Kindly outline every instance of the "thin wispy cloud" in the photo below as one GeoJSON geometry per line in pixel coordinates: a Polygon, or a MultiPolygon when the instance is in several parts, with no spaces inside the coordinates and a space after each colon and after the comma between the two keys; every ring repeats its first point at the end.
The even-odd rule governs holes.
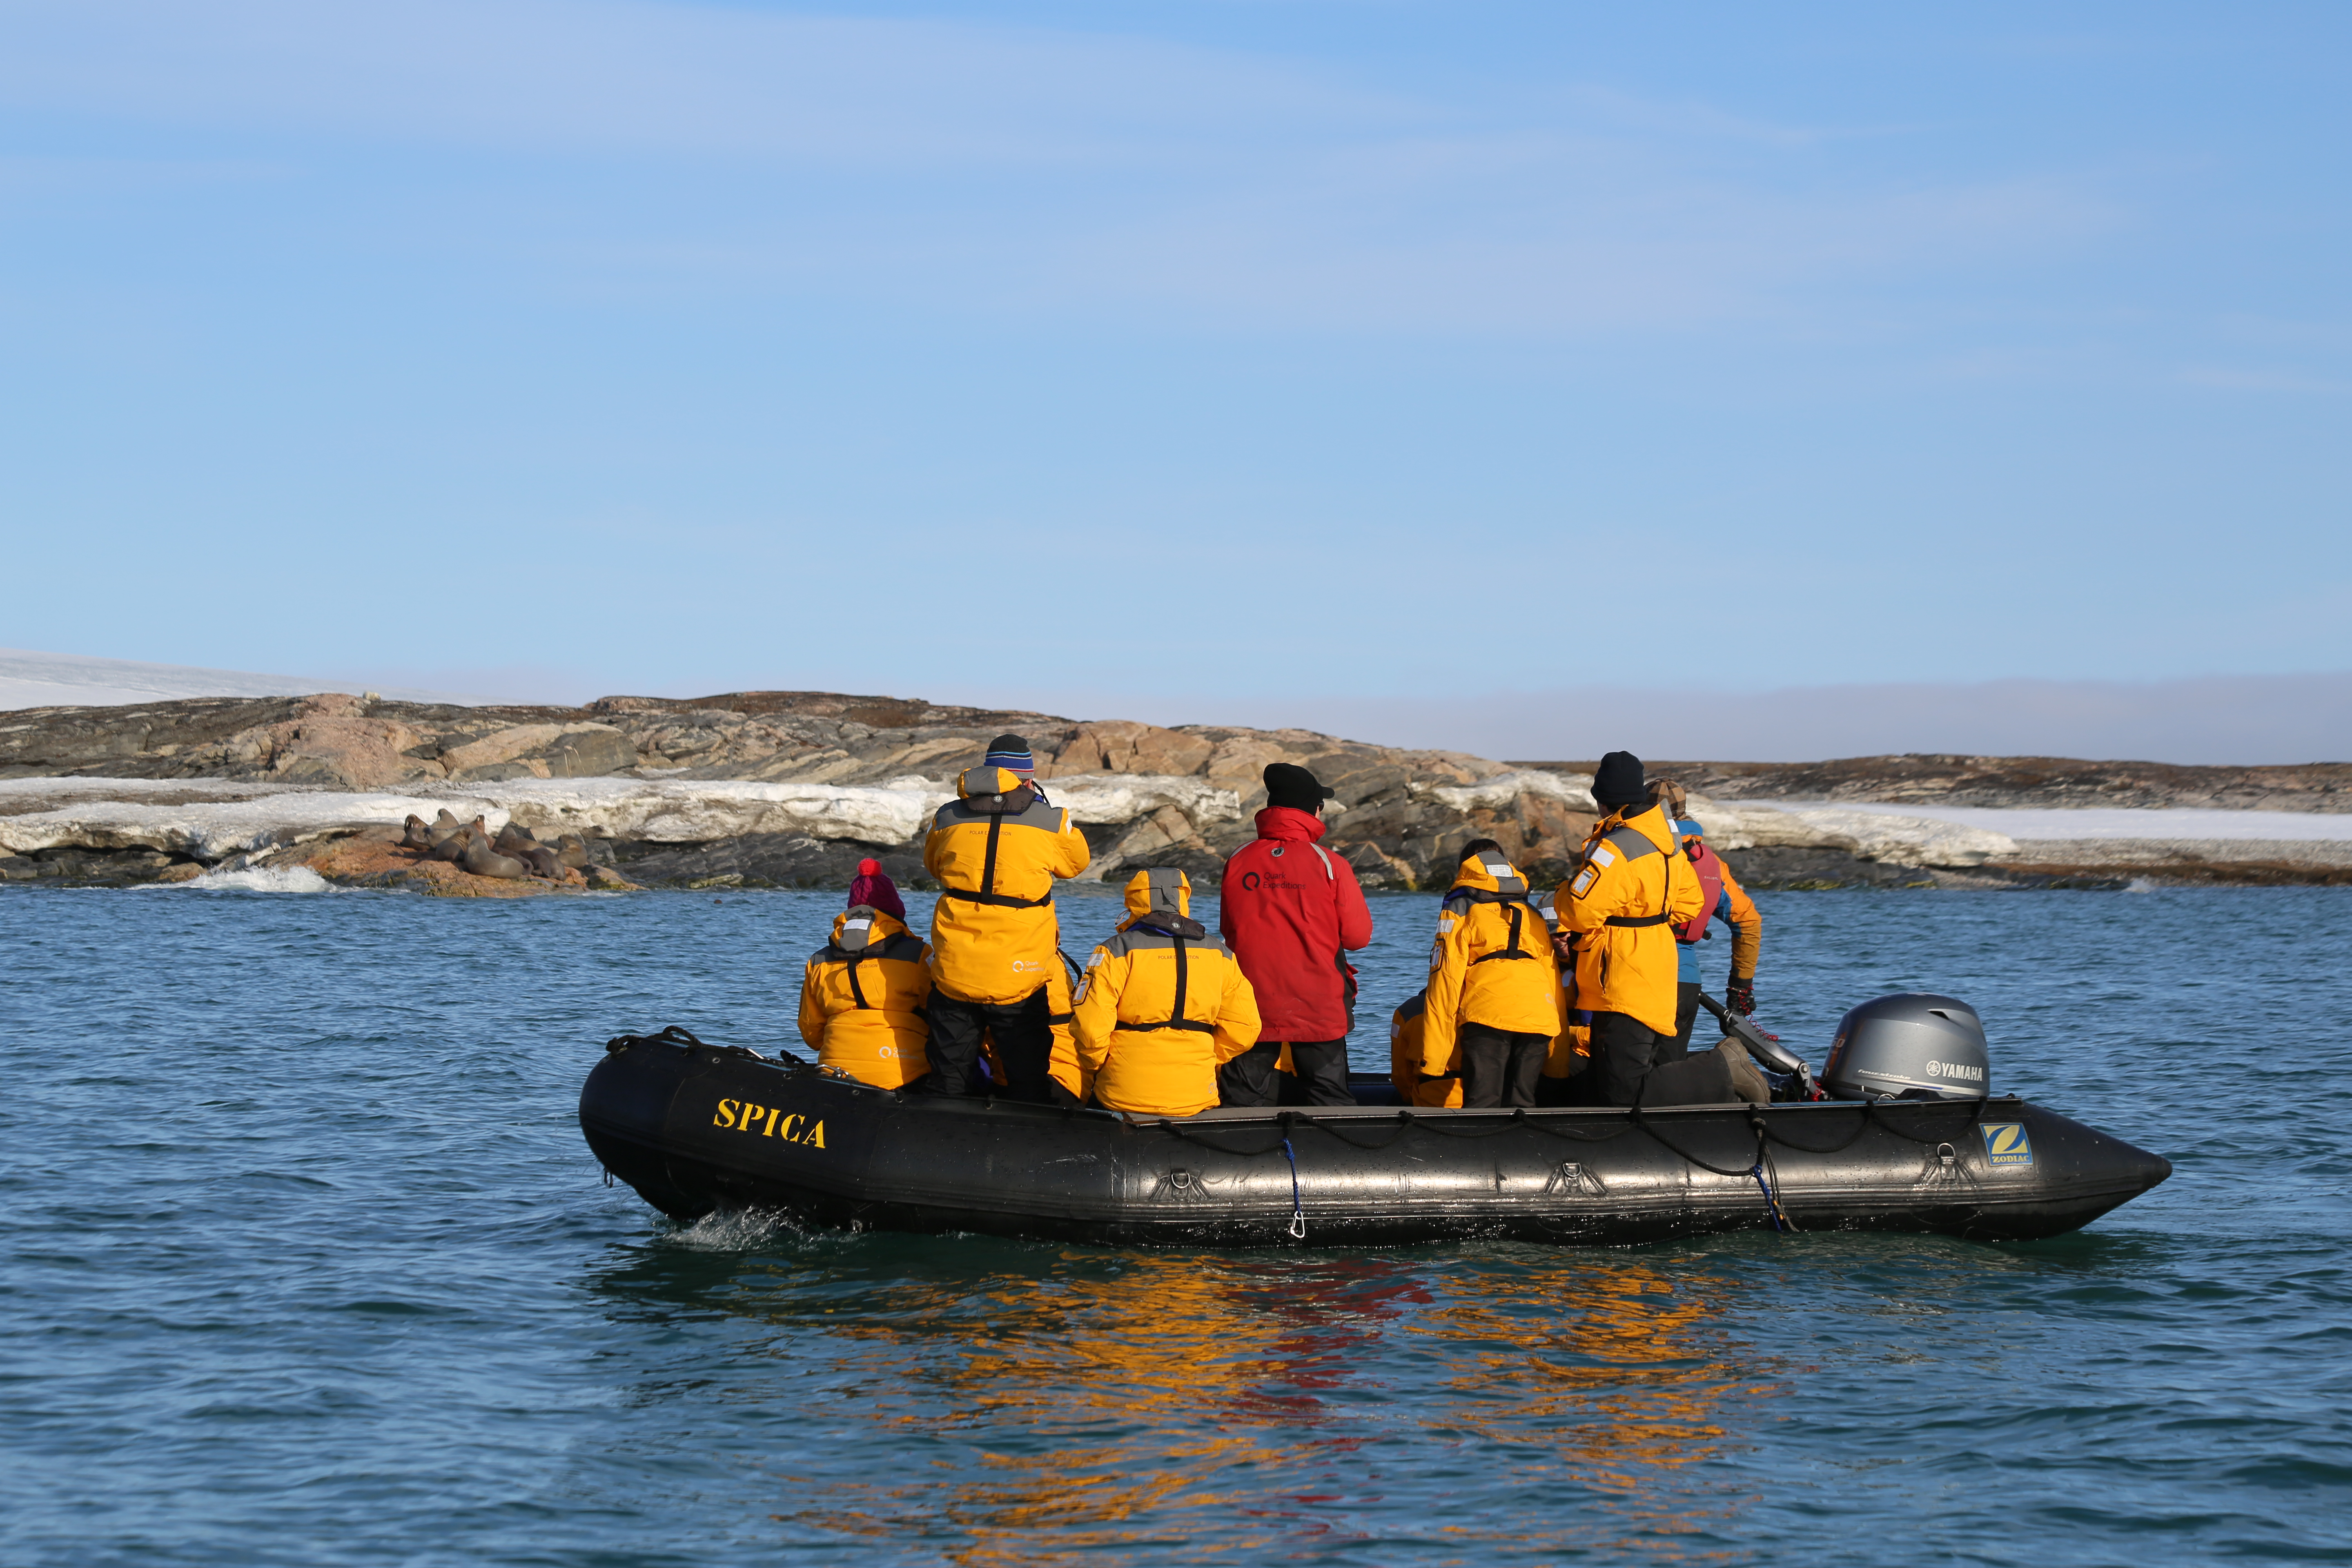
{"type": "Polygon", "coordinates": [[[656,167],[614,169],[603,183],[642,194],[585,212],[555,202],[481,227],[477,243],[550,251],[552,263],[668,276],[946,298],[1013,309],[1173,307],[1206,319],[1306,328],[1590,332],[1801,316],[1821,305],[1806,296],[1852,281],[2047,255],[2096,237],[2119,221],[2116,197],[2050,171],[1894,183],[1822,169],[1815,151],[1835,128],[1777,126],[1689,100],[1654,102],[1600,88],[1496,105],[1404,94],[1271,59],[1160,42],[932,22],[777,16],[688,6],[508,0],[362,9],[257,0],[194,7],[147,0],[6,6],[17,47],[0,56],[0,101],[185,124],[215,134],[299,130],[319,163],[341,157],[336,142],[389,141],[500,158],[653,159],[656,167]],[[667,184],[660,162],[706,160],[688,191],[667,184]]]}

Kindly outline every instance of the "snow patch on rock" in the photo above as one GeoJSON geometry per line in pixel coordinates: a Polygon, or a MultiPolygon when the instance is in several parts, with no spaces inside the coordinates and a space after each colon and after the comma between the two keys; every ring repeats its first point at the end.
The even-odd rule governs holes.
{"type": "Polygon", "coordinates": [[[1785,813],[1812,831],[1811,843],[1847,847],[1862,858],[1902,864],[1957,868],[1979,866],[1994,858],[2014,858],[2020,847],[2010,836],[1983,828],[1914,816],[1863,812],[1842,808],[1801,808],[1785,813]]]}
{"type": "Polygon", "coordinates": [[[927,789],[719,780],[698,781],[597,778],[574,780],[524,779],[446,787],[449,796],[485,799],[537,834],[565,831],[661,843],[697,843],[750,834],[793,834],[893,845],[908,840],[945,792],[927,784],[927,789]]]}
{"type": "MultiPolygon", "coordinates": [[[[461,818],[481,814],[493,832],[508,821],[504,808],[481,797],[447,795],[430,799],[406,795],[286,790],[241,800],[195,800],[156,805],[149,801],[94,799],[51,809],[0,816],[0,849],[17,854],[66,846],[100,849],[149,848],[215,863],[229,856],[379,826],[398,826],[411,812],[430,819],[445,805],[461,818]]],[[[185,781],[170,781],[184,792],[185,781]]]]}
{"type": "Polygon", "coordinates": [[[1219,787],[1198,776],[1134,774],[1057,776],[1047,787],[1048,799],[1069,809],[1075,821],[1100,826],[1130,823],[1167,806],[1181,812],[1194,823],[1237,820],[1241,815],[1240,795],[1236,791],[1219,787]]]}
{"type": "MultiPolygon", "coordinates": [[[[451,787],[450,794],[490,801],[534,832],[572,830],[653,842],[694,843],[750,834],[796,834],[816,838],[895,845],[916,838],[940,806],[955,797],[951,786],[918,775],[905,775],[877,785],[847,786],[807,783],[655,779],[522,780],[451,787]]],[[[1050,781],[1047,795],[1080,823],[1118,826],[1171,805],[1196,821],[1238,818],[1239,795],[1197,778],[1148,775],[1079,775],[1050,781]]]]}
{"type": "Polygon", "coordinates": [[[1505,809],[1513,805],[1522,794],[1549,797],[1587,815],[1597,810],[1591,797],[1592,775],[1541,770],[1516,770],[1497,773],[1465,785],[1412,784],[1410,793],[1417,798],[1439,802],[1457,811],[1505,809]]]}
{"type": "MultiPolygon", "coordinates": [[[[109,849],[145,847],[215,862],[232,855],[373,827],[397,827],[410,813],[430,820],[445,806],[462,820],[480,815],[493,832],[511,819],[538,832],[567,831],[663,843],[696,843],[751,834],[791,834],[895,846],[916,838],[938,807],[954,796],[950,786],[918,775],[904,775],[876,786],[742,781],[610,778],[509,781],[425,786],[415,793],[351,793],[246,781],[42,778],[0,781],[0,849],[17,854],[66,846],[109,849]]],[[[1117,826],[1172,807],[1195,823],[1238,818],[1239,795],[1193,776],[1082,775],[1052,781],[1048,795],[1079,823],[1117,826]]]]}

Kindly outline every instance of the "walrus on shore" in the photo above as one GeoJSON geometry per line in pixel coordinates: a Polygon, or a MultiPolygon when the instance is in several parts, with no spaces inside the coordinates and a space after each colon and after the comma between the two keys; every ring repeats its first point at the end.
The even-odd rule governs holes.
{"type": "Polygon", "coordinates": [[[432,841],[436,844],[462,832],[464,826],[445,806],[437,812],[436,820],[429,828],[432,841]]]}
{"type": "Polygon", "coordinates": [[[413,812],[405,817],[404,836],[399,844],[400,847],[419,851],[429,850],[435,842],[430,826],[413,812]]]}
{"type": "Polygon", "coordinates": [[[565,868],[554,849],[546,845],[533,841],[520,845],[512,853],[530,867],[534,874],[557,881],[564,880],[565,868]]]}
{"type": "Polygon", "coordinates": [[[578,833],[566,833],[560,836],[553,847],[562,866],[577,869],[583,869],[591,863],[584,839],[578,833]]]}
{"type": "Polygon", "coordinates": [[[421,858],[425,860],[457,862],[462,858],[468,845],[470,836],[461,831],[436,838],[421,858]]]}
{"type": "Polygon", "coordinates": [[[523,847],[538,842],[530,829],[510,820],[498,834],[492,842],[493,848],[501,854],[515,855],[523,847]]]}
{"type": "Polygon", "coordinates": [[[473,875],[508,879],[520,879],[528,875],[528,869],[522,861],[499,853],[492,847],[486,835],[478,831],[467,835],[467,846],[459,862],[464,869],[473,875]]]}

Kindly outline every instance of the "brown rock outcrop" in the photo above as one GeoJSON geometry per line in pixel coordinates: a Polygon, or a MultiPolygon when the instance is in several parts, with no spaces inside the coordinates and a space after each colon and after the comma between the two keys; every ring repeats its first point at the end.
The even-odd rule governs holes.
{"type": "MultiPolygon", "coordinates": [[[[1139,791],[1108,819],[1084,823],[1102,873],[1149,859],[1213,878],[1264,801],[1260,770],[1276,760],[1306,765],[1337,791],[1328,844],[1373,886],[1428,886],[1450,877],[1460,846],[1474,837],[1493,837],[1541,884],[1564,873],[1593,816],[1570,763],[1507,764],[1461,753],[1366,745],[1307,731],[1088,721],[875,696],[763,690],[680,700],[614,696],[579,708],[436,706],[332,696],[254,700],[210,699],[102,708],[52,708],[0,713],[0,777],[221,778],[353,790],[612,777],[863,786],[950,779],[1005,730],[1026,736],[1047,782],[1105,774],[1199,780],[1181,806],[1165,789],[1139,791]],[[1212,790],[1232,790],[1241,806],[1201,805],[1212,790]]],[[[1802,764],[1655,763],[1702,795],[1721,798],[2027,805],[2200,806],[2352,811],[2352,763],[2233,769],[1924,754],[1802,764]]],[[[597,854],[665,880],[735,879],[731,885],[842,881],[862,854],[907,856],[920,843],[868,844],[827,837],[714,826],[709,841],[630,840],[616,827],[597,854]]],[[[1834,868],[1914,854],[1818,832],[1789,816],[1778,837],[1759,827],[1748,837],[1790,886],[1821,884],[1834,868]]],[[[1920,879],[1881,868],[1855,874],[1874,885],[1920,879]]]]}
{"type": "MultiPolygon", "coordinates": [[[[1652,769],[1676,777],[1698,793],[1724,799],[1837,801],[2000,807],[2197,808],[2352,813],[2352,762],[2239,767],[2051,758],[1916,753],[1790,763],[1653,762],[1652,769]]],[[[1590,773],[1595,764],[1589,762],[1530,762],[1513,765],[1590,773]]]]}
{"type": "Polygon", "coordinates": [[[746,692],[681,700],[618,696],[583,708],[464,708],[378,701],[346,696],[252,700],[201,700],[117,709],[44,709],[0,716],[0,775],[259,778],[355,789],[528,778],[635,777],[875,784],[915,775],[943,781],[975,762],[989,739],[1009,729],[1032,742],[1045,779],[1103,773],[1197,777],[1242,797],[1239,819],[1206,825],[1164,805],[1132,822],[1089,826],[1106,867],[1148,855],[1210,874],[1251,831],[1250,816],[1265,799],[1258,775],[1267,762],[1301,763],[1334,787],[1340,807],[1328,842],[1377,884],[1413,884],[1451,874],[1454,848],[1484,831],[1549,866],[1582,830],[1555,802],[1468,816],[1413,794],[1418,787],[1468,784],[1504,773],[1501,764],[1464,754],[1371,746],[1307,731],[1160,726],[828,693],[746,692]]]}

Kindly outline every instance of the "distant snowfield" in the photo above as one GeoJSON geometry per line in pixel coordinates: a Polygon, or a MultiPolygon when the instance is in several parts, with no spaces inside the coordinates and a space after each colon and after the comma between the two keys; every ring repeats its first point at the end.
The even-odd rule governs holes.
{"type": "MultiPolygon", "coordinates": [[[[66,846],[115,849],[149,848],[215,861],[237,854],[369,828],[398,826],[409,814],[430,819],[446,807],[461,820],[479,816],[493,832],[512,819],[542,833],[578,831],[665,843],[693,843],[751,834],[791,834],[883,844],[906,844],[953,791],[942,782],[909,775],[877,785],[616,778],[419,785],[412,792],[341,792],[260,781],[30,778],[0,781],[0,851],[20,855],[66,846]]],[[[1194,776],[1076,775],[1050,781],[1050,796],[1082,824],[1124,825],[1171,805],[1195,821],[1239,819],[1239,796],[1194,776]]]]}
{"type": "Polygon", "coordinates": [[[2352,814],[2180,808],[2008,808],[1816,801],[1723,802],[1724,805],[1778,809],[1803,818],[1815,812],[1848,812],[1941,822],[1998,833],[2021,842],[2099,840],[2173,841],[2216,840],[2302,840],[2352,841],[2352,814]]]}
{"type": "MultiPolygon", "coordinates": [[[[107,706],[204,697],[267,697],[355,690],[352,682],[329,682],[304,678],[139,662],[0,648],[0,710],[48,706],[107,706]]],[[[493,700],[481,697],[385,687],[376,689],[382,696],[403,700],[474,705],[493,700]]]]}

